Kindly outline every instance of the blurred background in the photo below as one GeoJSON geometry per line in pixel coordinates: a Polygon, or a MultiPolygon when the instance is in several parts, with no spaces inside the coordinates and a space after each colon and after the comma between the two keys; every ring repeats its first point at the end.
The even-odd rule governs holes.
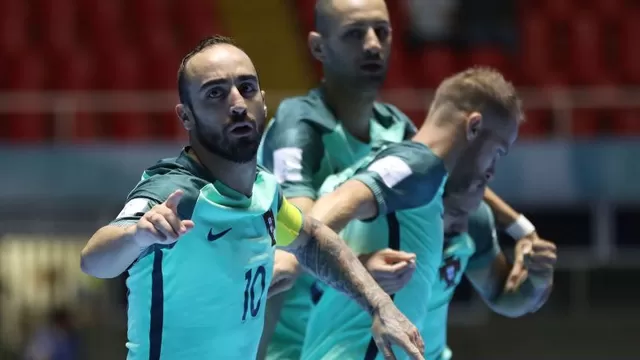
{"type": "MultiPolygon", "coordinates": [[[[185,141],[172,109],[177,101],[176,74],[181,57],[205,36],[216,33],[234,37],[255,61],[272,110],[283,97],[305,93],[320,80],[320,69],[306,49],[306,35],[313,25],[313,0],[0,0],[0,162],[4,164],[0,174],[0,359],[93,360],[125,358],[126,294],[123,279],[99,281],[80,274],[78,253],[89,236],[118,213],[127,194],[145,168],[160,158],[175,155],[185,141]]],[[[547,305],[537,314],[513,321],[491,314],[466,283],[460,286],[451,311],[450,340],[456,359],[640,359],[637,343],[640,338],[640,249],[636,226],[640,220],[640,43],[640,2],[632,0],[388,0],[395,35],[391,67],[381,97],[401,108],[419,125],[423,120],[432,89],[446,76],[475,63],[499,67],[522,91],[528,118],[515,149],[500,165],[493,189],[534,221],[540,235],[560,244],[555,291],[547,305]]],[[[511,248],[513,240],[501,239],[504,247],[511,248]]]]}

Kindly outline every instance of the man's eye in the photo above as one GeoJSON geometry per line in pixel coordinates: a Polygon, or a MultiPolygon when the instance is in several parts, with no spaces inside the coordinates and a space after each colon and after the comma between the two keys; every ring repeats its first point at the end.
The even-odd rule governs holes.
{"type": "Polygon", "coordinates": [[[210,98],[218,98],[222,96],[223,95],[223,91],[219,89],[212,89],[207,93],[207,97],[210,98]]]}

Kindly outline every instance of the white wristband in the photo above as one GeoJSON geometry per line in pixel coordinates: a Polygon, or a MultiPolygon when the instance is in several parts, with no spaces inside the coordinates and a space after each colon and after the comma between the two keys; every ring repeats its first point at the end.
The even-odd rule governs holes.
{"type": "Polygon", "coordinates": [[[536,231],[535,227],[525,216],[521,214],[518,218],[505,229],[506,233],[515,240],[519,240],[524,237],[536,231]]]}

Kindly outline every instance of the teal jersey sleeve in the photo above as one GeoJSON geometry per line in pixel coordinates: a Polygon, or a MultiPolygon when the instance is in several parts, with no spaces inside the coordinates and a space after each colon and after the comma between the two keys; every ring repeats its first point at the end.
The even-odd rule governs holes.
{"type": "Polygon", "coordinates": [[[428,148],[421,144],[409,141],[388,144],[373,157],[357,170],[352,179],[360,181],[370,188],[374,195],[378,206],[378,216],[387,214],[395,211],[413,208],[428,204],[437,194],[446,176],[446,171],[443,161],[439,158],[428,148]]]}
{"type": "Polygon", "coordinates": [[[179,189],[184,192],[183,198],[178,206],[178,214],[181,219],[190,219],[192,215],[195,204],[199,195],[199,191],[207,182],[193,175],[178,165],[173,163],[161,162],[155,166],[146,170],[141,180],[129,194],[126,199],[126,203],[123,209],[113,222],[111,223],[115,225],[126,225],[137,222],[144,214],[156,205],[163,203],[172,193],[179,189]]]}
{"type": "Polygon", "coordinates": [[[315,200],[318,192],[313,183],[314,174],[319,170],[324,152],[324,147],[322,139],[322,128],[312,121],[307,121],[314,111],[310,105],[296,99],[290,99],[284,101],[280,106],[265,135],[261,150],[262,165],[274,174],[282,187],[284,195],[289,198],[296,197],[307,197],[315,200]]]}
{"type": "Polygon", "coordinates": [[[474,241],[476,249],[469,261],[468,267],[469,269],[485,267],[492,262],[501,251],[498,241],[494,217],[493,213],[488,204],[483,201],[476,211],[470,215],[468,223],[468,231],[469,235],[474,241]]]}

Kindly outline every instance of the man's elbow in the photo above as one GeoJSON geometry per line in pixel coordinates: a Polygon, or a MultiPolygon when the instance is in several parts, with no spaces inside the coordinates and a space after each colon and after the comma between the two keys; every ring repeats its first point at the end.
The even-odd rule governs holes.
{"type": "Polygon", "coordinates": [[[91,253],[87,250],[87,246],[81,251],[80,262],[80,268],[82,272],[90,276],[101,279],[109,279],[119,277],[120,273],[111,272],[101,266],[100,266],[99,262],[95,260],[91,253]]]}

